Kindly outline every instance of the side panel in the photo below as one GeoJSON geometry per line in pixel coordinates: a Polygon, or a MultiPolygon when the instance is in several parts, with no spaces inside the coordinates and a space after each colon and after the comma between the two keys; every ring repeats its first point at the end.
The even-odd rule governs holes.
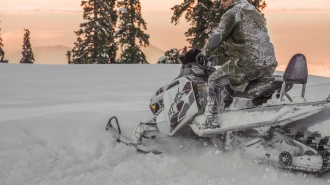
{"type": "Polygon", "coordinates": [[[191,120],[198,112],[197,101],[196,103],[195,95],[193,89],[192,82],[186,78],[182,77],[174,81],[168,88],[164,94],[163,99],[164,105],[164,109],[156,118],[157,126],[161,133],[168,135],[172,135],[191,120]]]}

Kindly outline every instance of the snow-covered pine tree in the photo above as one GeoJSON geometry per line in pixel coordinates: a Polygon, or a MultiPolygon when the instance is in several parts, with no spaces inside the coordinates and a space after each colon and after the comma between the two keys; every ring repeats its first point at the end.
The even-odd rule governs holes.
{"type": "Polygon", "coordinates": [[[265,20],[264,13],[262,13],[262,10],[266,8],[267,4],[266,4],[265,0],[248,0],[248,2],[254,6],[262,15],[265,20]]]}
{"type": "Polygon", "coordinates": [[[214,4],[212,0],[184,0],[184,2],[171,8],[173,11],[173,15],[171,18],[171,22],[175,24],[176,26],[179,22],[179,20],[184,13],[186,13],[185,16],[186,21],[190,23],[191,26],[185,34],[187,38],[187,40],[192,47],[197,48],[202,48],[204,45],[206,41],[209,36],[208,35],[210,31],[208,28],[210,26],[209,23],[209,18],[211,10],[214,4]]]}
{"type": "Polygon", "coordinates": [[[146,27],[146,23],[142,17],[141,10],[141,5],[139,0],[120,0],[116,3],[119,8],[119,30],[115,33],[119,38],[119,43],[121,47],[122,53],[120,57],[120,63],[138,63],[143,64],[148,63],[146,59],[145,54],[141,51],[140,46],[144,46],[144,47],[149,45],[149,35],[143,32],[147,29],[146,27]],[[139,45],[135,43],[139,41],[139,45]]]}
{"type": "Polygon", "coordinates": [[[68,64],[73,64],[71,57],[72,53],[71,55],[71,51],[68,50],[66,54],[66,56],[68,60],[68,64]]]}
{"type": "Polygon", "coordinates": [[[178,50],[177,48],[173,48],[169,50],[165,51],[164,56],[161,56],[156,64],[180,64],[180,62],[179,57],[185,54],[186,53],[188,48],[185,45],[183,48],[178,50]]]}
{"type": "Polygon", "coordinates": [[[165,52],[165,57],[167,57],[168,61],[167,63],[175,64],[179,64],[179,58],[178,60],[179,54],[179,50],[177,48],[173,48],[165,52]]]}
{"type": "MultiPolygon", "coordinates": [[[[0,63],[8,63],[8,60],[5,60],[4,57],[5,53],[2,47],[4,46],[2,42],[1,34],[0,32],[0,63]]],[[[0,27],[0,31],[1,33],[1,28],[0,27]]]]}
{"type": "Polygon", "coordinates": [[[22,60],[21,58],[20,63],[28,63],[33,64],[35,60],[34,57],[34,55],[32,51],[32,47],[30,41],[30,31],[28,29],[24,29],[25,32],[23,42],[22,49],[24,50],[20,53],[22,53],[22,60]]]}
{"type": "Polygon", "coordinates": [[[83,19],[87,21],[80,24],[80,29],[74,33],[77,35],[77,42],[74,43],[74,47],[72,50],[72,59],[74,64],[105,64],[114,63],[116,55],[117,47],[113,37],[117,20],[117,13],[115,9],[114,11],[116,0],[83,0],[81,4],[83,7],[83,19]]]}

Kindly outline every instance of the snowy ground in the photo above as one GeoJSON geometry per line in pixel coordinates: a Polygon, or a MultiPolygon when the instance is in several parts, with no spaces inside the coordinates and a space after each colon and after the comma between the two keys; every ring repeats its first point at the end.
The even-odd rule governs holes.
{"type": "MultiPolygon", "coordinates": [[[[320,178],[310,175],[289,172],[276,168],[264,165],[258,165],[242,158],[236,153],[224,154],[214,147],[195,140],[180,138],[166,138],[148,142],[162,146],[163,155],[143,154],[138,154],[134,148],[115,143],[110,133],[105,130],[106,123],[111,116],[117,116],[123,127],[124,135],[129,136],[137,124],[144,119],[152,116],[148,107],[150,98],[156,90],[177,76],[180,66],[175,65],[28,65],[0,64],[0,185],[7,185],[37,184],[44,185],[59,184],[82,185],[129,184],[139,185],[154,184],[202,185],[207,184],[236,185],[297,184],[301,185],[320,184],[330,184],[330,174],[320,178]]],[[[307,99],[311,101],[325,99],[330,93],[330,78],[310,76],[307,91],[307,99]]],[[[330,122],[329,117],[330,111],[327,110],[298,123],[314,122],[318,123],[311,130],[320,130],[323,135],[330,135],[330,122]]],[[[300,90],[294,89],[292,94],[299,95],[300,90]]]]}

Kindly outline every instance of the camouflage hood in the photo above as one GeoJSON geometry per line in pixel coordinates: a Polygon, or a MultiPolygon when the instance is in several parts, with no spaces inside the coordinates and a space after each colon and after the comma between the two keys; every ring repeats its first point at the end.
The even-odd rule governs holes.
{"type": "Polygon", "coordinates": [[[245,0],[236,0],[225,12],[221,18],[220,23],[211,36],[202,51],[205,56],[209,56],[221,43],[223,43],[231,57],[229,63],[229,76],[231,84],[234,86],[246,83],[253,80],[272,75],[277,65],[277,62],[275,57],[274,48],[269,37],[265,21],[257,9],[245,0]]]}

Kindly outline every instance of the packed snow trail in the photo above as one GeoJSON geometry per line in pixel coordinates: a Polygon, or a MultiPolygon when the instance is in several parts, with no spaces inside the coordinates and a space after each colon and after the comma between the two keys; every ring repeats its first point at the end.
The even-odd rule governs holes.
{"type": "MultiPolygon", "coordinates": [[[[237,153],[223,153],[216,147],[202,140],[180,138],[164,138],[146,142],[161,148],[164,154],[160,155],[146,154],[138,154],[134,148],[115,142],[110,132],[105,130],[106,123],[111,116],[117,116],[122,126],[123,134],[130,137],[134,128],[140,121],[152,116],[148,106],[151,95],[161,86],[167,83],[176,77],[180,69],[180,65],[26,65],[0,64],[0,184],[5,185],[66,185],[82,185],[153,184],[196,184],[247,185],[284,184],[317,185],[330,183],[330,174],[320,178],[311,175],[297,172],[293,173],[266,165],[259,165],[244,159],[237,153]]],[[[326,78],[310,76],[306,94],[308,101],[323,100],[330,92],[330,79],[326,78]]],[[[301,120],[299,124],[314,121],[318,123],[311,130],[318,130],[324,135],[330,135],[330,120],[326,118],[330,110],[325,110],[305,120],[301,120]]],[[[299,95],[300,91],[294,89],[295,94],[299,95]]]]}

